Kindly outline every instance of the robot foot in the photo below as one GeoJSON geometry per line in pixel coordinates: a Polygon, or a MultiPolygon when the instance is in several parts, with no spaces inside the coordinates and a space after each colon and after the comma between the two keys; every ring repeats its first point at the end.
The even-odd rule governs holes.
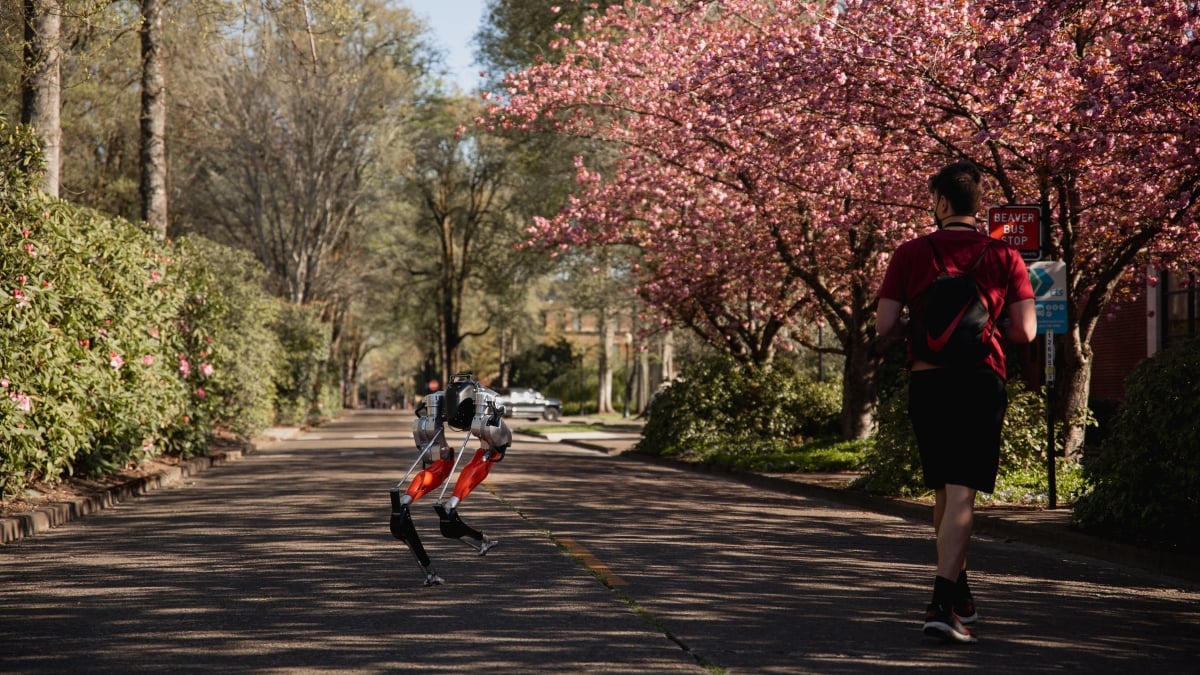
{"type": "Polygon", "coordinates": [[[435,504],[433,508],[438,513],[441,533],[444,537],[453,538],[469,537],[478,541],[483,540],[483,534],[463,522],[457,513],[456,509],[447,510],[442,504],[435,504]]]}
{"type": "Polygon", "coordinates": [[[484,534],[478,548],[478,556],[485,556],[489,550],[500,543],[500,539],[493,539],[484,534]]]}

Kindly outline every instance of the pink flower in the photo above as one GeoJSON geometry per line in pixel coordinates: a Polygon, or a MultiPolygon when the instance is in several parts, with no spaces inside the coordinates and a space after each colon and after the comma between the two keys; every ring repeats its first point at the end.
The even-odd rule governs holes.
{"type": "Polygon", "coordinates": [[[37,253],[36,253],[34,245],[31,243],[27,243],[23,245],[23,249],[32,257],[36,257],[37,253]]]}
{"type": "Polygon", "coordinates": [[[14,401],[18,410],[22,412],[30,412],[32,408],[32,402],[26,394],[18,392],[10,392],[10,399],[14,401]]]}
{"type": "Polygon", "coordinates": [[[153,365],[155,359],[152,354],[147,354],[143,356],[142,360],[145,365],[153,365]]]}
{"type": "Polygon", "coordinates": [[[114,351],[109,353],[110,359],[110,366],[114,369],[120,369],[124,365],[124,361],[122,356],[118,353],[114,351]]]}
{"type": "Polygon", "coordinates": [[[204,377],[208,377],[212,375],[214,371],[213,365],[207,363],[203,363],[200,367],[200,372],[204,377]]]}
{"type": "Polygon", "coordinates": [[[205,397],[206,393],[204,389],[202,388],[198,388],[197,387],[196,392],[197,397],[202,399],[205,397]]]}
{"type": "Polygon", "coordinates": [[[8,378],[2,378],[4,379],[0,379],[0,388],[8,388],[10,384],[10,381],[6,379],[8,378]]]}
{"type": "Polygon", "coordinates": [[[185,378],[189,376],[191,371],[190,365],[186,359],[183,355],[179,355],[179,369],[181,373],[185,378]]]}

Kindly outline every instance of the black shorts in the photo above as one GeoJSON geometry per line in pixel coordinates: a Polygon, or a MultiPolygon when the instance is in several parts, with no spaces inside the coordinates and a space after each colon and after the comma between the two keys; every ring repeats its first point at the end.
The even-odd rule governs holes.
{"type": "Polygon", "coordinates": [[[917,441],[926,488],[939,489],[948,484],[964,485],[989,494],[994,490],[999,463],[1000,437],[1007,405],[1007,395],[1002,378],[989,368],[966,370],[940,368],[910,372],[909,401],[909,415],[917,441]]]}

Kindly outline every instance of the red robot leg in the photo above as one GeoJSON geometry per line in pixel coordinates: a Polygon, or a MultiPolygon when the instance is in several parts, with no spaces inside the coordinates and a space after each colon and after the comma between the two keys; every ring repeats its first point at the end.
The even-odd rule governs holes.
{"type": "Polygon", "coordinates": [[[446,480],[453,468],[453,461],[449,459],[439,459],[415,476],[407,489],[406,494],[411,497],[414,502],[429,492],[437,488],[446,480]]]}
{"type": "Polygon", "coordinates": [[[453,496],[459,501],[464,500],[488,475],[493,462],[484,458],[486,450],[480,447],[476,452],[473,458],[463,469],[455,485],[453,496]]]}

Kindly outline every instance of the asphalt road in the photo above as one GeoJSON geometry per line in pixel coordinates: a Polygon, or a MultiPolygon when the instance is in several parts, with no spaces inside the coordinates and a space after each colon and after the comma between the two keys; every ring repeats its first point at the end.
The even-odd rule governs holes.
{"type": "Polygon", "coordinates": [[[311,433],[275,443],[174,486],[0,549],[0,672],[278,672],[612,672],[847,673],[964,671],[986,672],[1193,673],[1200,671],[1200,586],[1025,544],[982,538],[972,548],[973,583],[981,616],[978,645],[944,646],[921,635],[920,618],[931,587],[933,544],[928,524],[796,496],[764,492],[716,475],[698,474],[522,436],[487,480],[459,509],[466,522],[503,541],[485,557],[438,533],[434,493],[417,503],[413,518],[446,585],[426,588],[411,554],[388,533],[388,491],[416,458],[406,413],[357,412],[311,433]]]}

